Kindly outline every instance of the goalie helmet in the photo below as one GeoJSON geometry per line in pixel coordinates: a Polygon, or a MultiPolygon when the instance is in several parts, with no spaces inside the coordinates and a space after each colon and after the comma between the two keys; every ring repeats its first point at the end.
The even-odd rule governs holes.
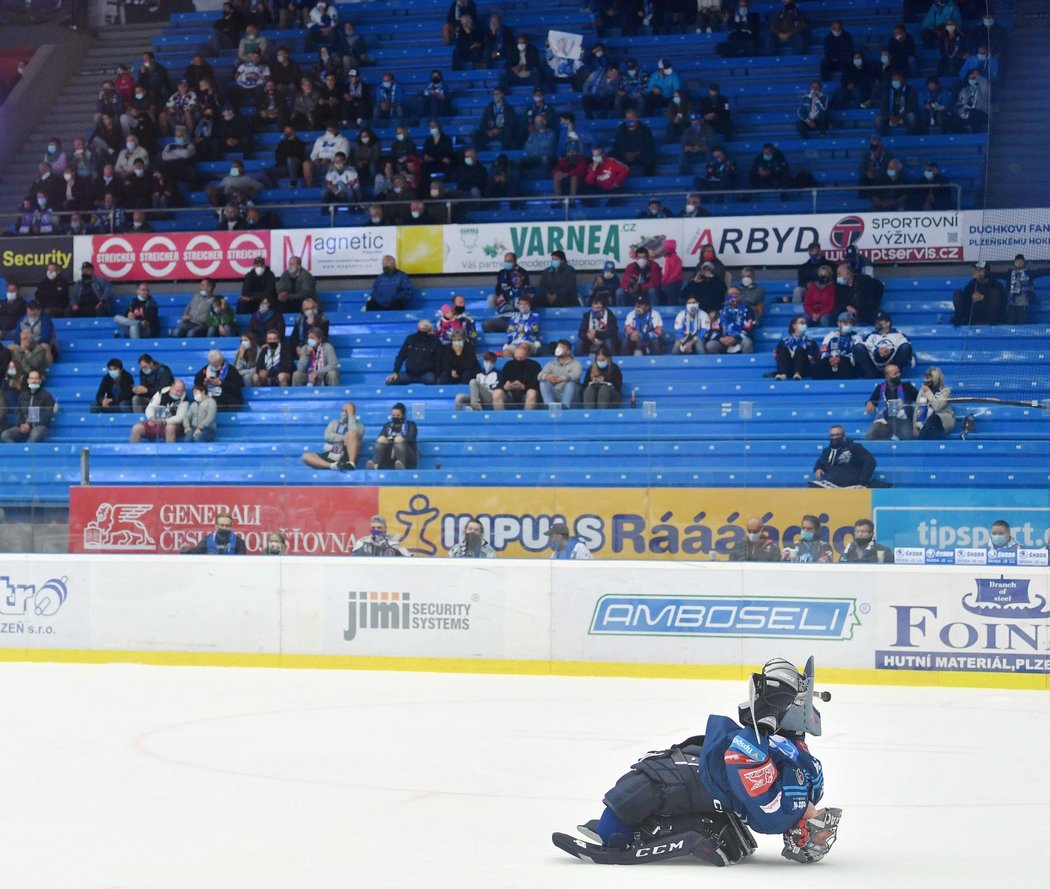
{"type": "MultiPolygon", "coordinates": [[[[779,728],[781,732],[787,734],[821,736],[821,713],[814,706],[814,692],[815,670],[814,659],[812,655],[807,661],[805,668],[799,680],[799,690],[795,700],[781,720],[779,728]]],[[[823,699],[829,700],[831,695],[826,695],[823,699]]]]}
{"type": "Polygon", "coordinates": [[[752,674],[748,686],[748,700],[740,706],[742,720],[760,732],[764,729],[771,733],[778,732],[790,709],[796,704],[802,678],[797,669],[791,662],[781,658],[774,658],[766,663],[761,672],[752,674]]]}

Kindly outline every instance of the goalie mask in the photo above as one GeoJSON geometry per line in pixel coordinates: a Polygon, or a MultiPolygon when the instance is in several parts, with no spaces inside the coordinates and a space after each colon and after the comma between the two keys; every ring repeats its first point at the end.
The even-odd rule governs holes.
{"type": "Polygon", "coordinates": [[[741,705],[741,719],[760,732],[763,728],[770,733],[778,732],[790,709],[796,704],[802,679],[796,667],[785,659],[776,658],[767,662],[760,673],[753,673],[748,684],[748,701],[741,705]]]}

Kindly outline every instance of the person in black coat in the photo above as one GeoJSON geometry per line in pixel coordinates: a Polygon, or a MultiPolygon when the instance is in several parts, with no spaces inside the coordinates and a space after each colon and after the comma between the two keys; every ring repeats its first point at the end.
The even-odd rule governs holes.
{"type": "Polygon", "coordinates": [[[814,479],[839,487],[867,486],[876,468],[876,461],[872,454],[863,446],[848,439],[842,426],[834,424],[829,431],[829,445],[824,448],[814,467],[814,479]]]}
{"type": "Polygon", "coordinates": [[[124,413],[131,412],[134,383],[133,377],[124,367],[120,359],[111,358],[107,364],[107,372],[103,377],[98,387],[94,401],[90,409],[92,413],[124,413]]]}
{"type": "Polygon", "coordinates": [[[441,371],[441,343],[433,333],[433,324],[428,320],[420,320],[416,332],[406,337],[396,358],[392,371],[386,378],[387,384],[405,385],[419,383],[430,385],[436,383],[438,375],[441,371]]]}
{"type": "Polygon", "coordinates": [[[261,301],[265,298],[270,299],[272,305],[277,305],[276,277],[267,265],[264,257],[260,256],[254,260],[253,267],[243,279],[241,295],[237,302],[236,309],[237,314],[251,314],[258,310],[261,301]]]}
{"type": "Polygon", "coordinates": [[[599,296],[592,296],[591,301],[591,309],[582,315],[578,331],[578,336],[574,351],[577,356],[583,356],[597,352],[602,346],[606,346],[611,354],[620,354],[621,344],[618,322],[614,313],[606,307],[605,301],[599,296]]]}
{"type": "Polygon", "coordinates": [[[218,349],[212,349],[208,354],[208,363],[195,375],[194,388],[204,391],[216,401],[218,410],[232,410],[243,406],[243,385],[241,375],[224,357],[218,349]]]}
{"type": "Polygon", "coordinates": [[[464,332],[458,329],[452,335],[450,343],[442,348],[440,369],[439,384],[466,385],[481,372],[481,367],[477,359],[476,352],[473,344],[467,342],[464,332]]]}

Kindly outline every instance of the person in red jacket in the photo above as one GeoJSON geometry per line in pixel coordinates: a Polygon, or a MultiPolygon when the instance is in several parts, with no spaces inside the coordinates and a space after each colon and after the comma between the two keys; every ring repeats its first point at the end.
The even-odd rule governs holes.
{"type": "Polygon", "coordinates": [[[827,327],[833,325],[836,300],[836,292],[833,269],[828,265],[821,265],[818,270],[817,278],[807,284],[802,300],[804,312],[813,326],[827,327]]]}
{"type": "Polygon", "coordinates": [[[586,191],[593,194],[606,194],[620,191],[629,173],[629,169],[626,165],[612,157],[606,155],[599,146],[592,149],[592,161],[585,178],[586,191]]]}

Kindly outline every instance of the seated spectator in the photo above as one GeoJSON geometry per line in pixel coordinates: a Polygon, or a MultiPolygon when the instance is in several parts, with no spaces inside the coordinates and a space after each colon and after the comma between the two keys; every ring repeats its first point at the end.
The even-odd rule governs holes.
{"type": "Polygon", "coordinates": [[[682,83],[678,74],[674,72],[672,62],[666,58],[660,58],[657,62],[657,71],[651,74],[647,82],[644,98],[644,108],[645,114],[651,116],[671,106],[673,96],[682,91],[682,83]]]}
{"type": "Polygon", "coordinates": [[[607,306],[613,302],[619,285],[619,280],[615,268],[615,264],[611,259],[604,262],[602,270],[596,274],[592,280],[588,293],[588,299],[592,302],[596,298],[601,300],[603,304],[607,306]]]}
{"type": "Polygon", "coordinates": [[[312,166],[306,163],[306,145],[299,137],[297,130],[290,122],[283,129],[283,138],[278,142],[274,152],[274,165],[268,172],[271,186],[276,186],[279,178],[288,177],[290,188],[297,188],[301,179],[307,189],[313,186],[312,166]]]}
{"type": "Polygon", "coordinates": [[[908,83],[904,74],[899,71],[894,71],[887,89],[882,94],[880,111],[876,117],[875,124],[880,134],[885,135],[894,130],[911,135],[917,133],[918,121],[918,97],[915,90],[908,83]]]}
{"type": "MultiPolygon", "coordinates": [[[[727,191],[735,189],[737,184],[737,172],[735,164],[728,156],[723,147],[717,146],[712,151],[712,159],[706,166],[703,176],[694,179],[696,186],[707,191],[727,191]]],[[[716,195],[709,200],[721,203],[724,199],[724,195],[716,195]]]]}
{"type": "Polygon", "coordinates": [[[627,265],[622,275],[620,285],[615,294],[615,302],[619,307],[634,304],[644,294],[648,305],[662,303],[662,269],[658,263],[651,261],[648,249],[643,246],[635,249],[635,259],[627,265]]]}
{"type": "Polygon", "coordinates": [[[894,553],[892,549],[876,542],[874,535],[874,523],[868,519],[858,519],[854,524],[854,536],[852,541],[845,547],[840,558],[840,563],[865,563],[892,564],[894,560],[894,553]]]}
{"type": "Polygon", "coordinates": [[[735,354],[739,353],[750,354],[754,351],[752,335],[757,323],[753,309],[740,299],[740,290],[732,286],[727,291],[725,303],[717,317],[711,319],[711,331],[706,344],[707,354],[735,354]]]}
{"type": "Polygon", "coordinates": [[[136,160],[141,161],[145,169],[149,169],[149,154],[146,148],[139,144],[138,138],[134,135],[128,135],[125,140],[125,147],[119,152],[113,166],[114,174],[125,181],[134,175],[134,165],[136,160]]]}
{"type": "Polygon", "coordinates": [[[495,558],[495,552],[489,542],[485,539],[483,525],[478,519],[471,518],[463,527],[463,538],[452,546],[447,553],[450,558],[495,558]]]}
{"type": "Polygon", "coordinates": [[[679,300],[687,300],[694,297],[698,302],[700,309],[712,317],[720,312],[725,300],[727,289],[723,279],[717,275],[716,265],[711,261],[703,261],[679,293],[679,300]]]}
{"type": "Polygon", "coordinates": [[[989,551],[994,551],[998,553],[1015,552],[1019,549],[1019,544],[1017,540],[1013,538],[1010,526],[1007,521],[1001,519],[993,522],[990,528],[989,539],[989,551]]]}
{"type": "Polygon", "coordinates": [[[726,23],[727,39],[716,46],[716,52],[722,57],[735,57],[756,55],[760,52],[761,44],[760,19],[758,13],[751,11],[748,0],[739,0],[735,9],[727,8],[723,15],[726,23]]]}
{"type": "Polygon", "coordinates": [[[496,369],[496,354],[486,351],[482,357],[482,362],[474,376],[468,380],[469,394],[458,394],[455,398],[455,409],[459,410],[468,406],[472,410],[477,411],[489,409],[493,406],[493,393],[499,382],[499,373],[496,369]]]}
{"type": "Polygon", "coordinates": [[[754,269],[748,265],[741,269],[741,275],[738,287],[741,300],[751,306],[755,313],[757,319],[761,319],[764,313],[765,289],[763,285],[756,283],[754,269]]]}
{"type": "Polygon", "coordinates": [[[367,462],[367,469],[415,469],[418,465],[418,431],[416,423],[406,418],[406,409],[403,403],[398,402],[392,408],[388,420],[383,426],[376,440],[372,459],[367,462]]]}
{"type": "Polygon", "coordinates": [[[364,306],[366,311],[405,310],[413,296],[413,288],[408,275],[399,269],[393,256],[386,255],[382,259],[382,273],[374,279],[370,297],[364,306]]]}
{"type": "Polygon", "coordinates": [[[492,164],[487,174],[488,178],[488,185],[484,195],[489,198],[512,198],[520,195],[520,183],[507,155],[501,153],[492,164]]]}
{"type": "Polygon", "coordinates": [[[506,405],[523,405],[525,409],[534,409],[538,402],[540,365],[530,357],[530,349],[524,342],[514,348],[513,359],[505,363],[501,369],[497,386],[493,391],[493,409],[504,410],[506,405]]]}
{"type": "Polygon", "coordinates": [[[502,351],[503,357],[510,357],[518,345],[523,344],[529,349],[531,355],[536,355],[542,346],[541,335],[541,323],[539,313],[532,311],[532,290],[527,288],[517,300],[517,311],[512,314],[509,319],[506,334],[506,341],[502,351]]]}
{"type": "Polygon", "coordinates": [[[318,326],[310,329],[306,344],[300,351],[296,370],[292,379],[293,385],[330,386],[338,386],[340,379],[340,364],[334,348],[328,340],[322,328],[318,326]]]}
{"type": "Polygon", "coordinates": [[[621,191],[629,173],[629,169],[625,164],[610,156],[606,156],[602,148],[595,146],[592,150],[592,160],[584,179],[585,193],[592,194],[609,194],[621,191]]]}
{"type": "Polygon", "coordinates": [[[786,562],[801,563],[831,563],[833,558],[833,550],[829,543],[821,537],[821,527],[819,519],[812,515],[804,515],[800,523],[800,531],[792,546],[785,547],[782,551],[781,560],[786,562]]]}
{"type": "Polygon", "coordinates": [[[922,189],[913,190],[910,202],[914,209],[929,211],[948,211],[954,206],[953,193],[948,179],[941,172],[937,162],[931,160],[924,163],[922,189]]]}
{"type": "Polygon", "coordinates": [[[979,75],[974,69],[969,74],[958,94],[954,108],[948,122],[950,128],[956,132],[984,133],[987,129],[990,109],[990,90],[988,81],[979,75]]]}
{"type": "Polygon", "coordinates": [[[663,322],[658,312],[651,308],[649,297],[643,292],[636,299],[634,309],[628,313],[624,323],[624,341],[621,352],[626,355],[655,355],[662,354],[664,349],[663,338],[663,322]]]}
{"type": "Polygon", "coordinates": [[[617,127],[612,148],[609,156],[627,166],[640,166],[646,176],[654,175],[657,155],[655,141],[649,127],[639,119],[639,112],[633,109],[628,109],[625,114],[624,121],[617,127]]]}
{"type": "Polygon", "coordinates": [[[925,48],[932,48],[940,36],[944,33],[945,25],[951,20],[958,22],[962,21],[963,17],[955,0],[934,0],[930,4],[921,26],[921,34],[925,48]]]}
{"type": "Polygon", "coordinates": [[[538,167],[545,172],[552,168],[556,155],[557,133],[547,128],[547,117],[542,114],[536,114],[532,121],[532,125],[523,145],[520,164],[523,169],[538,167]]]}
{"type": "Polygon", "coordinates": [[[884,288],[882,282],[870,275],[856,273],[848,261],[838,264],[836,271],[835,306],[838,312],[848,312],[853,315],[855,320],[863,324],[870,324],[875,322],[881,304],[884,288]]]}
{"type": "Polygon", "coordinates": [[[297,357],[300,353],[302,348],[306,343],[309,336],[309,330],[315,326],[320,328],[327,338],[329,334],[330,321],[320,308],[318,301],[313,297],[308,297],[303,300],[301,310],[293,325],[291,333],[288,339],[295,351],[297,357]]]}
{"type": "Polygon", "coordinates": [[[614,62],[605,67],[593,70],[588,76],[581,89],[581,102],[587,119],[599,118],[604,119],[608,117],[613,110],[620,91],[622,82],[619,65],[614,62]]]}
{"type": "Polygon", "coordinates": [[[570,530],[564,522],[558,522],[551,525],[548,531],[548,541],[553,553],[551,557],[554,560],[592,560],[593,556],[589,548],[579,537],[570,534],[570,530]]]}
{"type": "Polygon", "coordinates": [[[885,439],[902,440],[912,439],[913,430],[913,417],[917,391],[910,382],[902,382],[900,368],[893,364],[887,364],[883,369],[885,381],[875,387],[865,406],[865,414],[874,415],[874,422],[867,436],[869,440],[885,439]]]}
{"type": "Polygon", "coordinates": [[[839,80],[839,86],[832,97],[830,105],[834,108],[857,108],[866,107],[876,88],[877,78],[875,68],[866,60],[863,51],[855,51],[852,57],[851,63],[843,70],[839,80]]]}
{"type": "Polygon", "coordinates": [[[207,321],[209,337],[219,337],[236,336],[239,332],[239,327],[235,321],[235,314],[233,308],[229,306],[224,296],[218,295],[213,298],[207,321]]]}
{"type": "Polygon", "coordinates": [[[703,354],[705,350],[705,343],[711,329],[711,320],[709,315],[700,309],[698,299],[694,294],[687,297],[685,307],[677,314],[674,324],[674,333],[675,337],[672,347],[672,354],[703,354]]]}
{"type": "MultiPolygon", "coordinates": [[[[467,70],[487,67],[486,62],[488,55],[486,51],[489,32],[483,34],[477,26],[475,15],[464,14],[460,16],[455,28],[453,40],[452,66],[454,71],[467,70]]],[[[503,35],[504,29],[497,23],[496,31],[500,44],[493,61],[497,60],[502,52],[505,41],[503,35]]]]}
{"type": "Polygon", "coordinates": [[[209,396],[215,399],[219,411],[234,410],[243,406],[243,396],[241,376],[226,360],[219,349],[213,349],[208,352],[207,364],[199,370],[194,379],[194,388],[203,388],[209,396]]]}
{"type": "Polygon", "coordinates": [[[772,144],[767,142],[753,161],[749,174],[749,183],[752,188],[761,189],[784,189],[790,184],[790,171],[788,162],[783,153],[772,144]]]}
{"type": "Polygon", "coordinates": [[[961,290],[957,290],[953,295],[954,313],[952,321],[953,326],[967,325],[998,324],[1002,321],[1005,302],[1005,296],[1001,282],[990,275],[987,262],[982,260],[977,262],[972,280],[961,290]]]}
{"type": "Polygon", "coordinates": [[[15,412],[15,423],[0,434],[0,441],[8,443],[37,443],[45,441],[49,437],[51,423],[58,410],[58,406],[53,397],[43,386],[43,377],[37,369],[27,373],[25,387],[18,396],[15,412]]]}
{"type": "Polygon", "coordinates": [[[760,518],[753,516],[746,519],[744,539],[735,540],[727,549],[728,560],[732,562],[773,562],[782,560],[780,550],[769,534],[767,529],[760,518]]]}
{"type": "Polygon", "coordinates": [[[886,47],[886,51],[890,57],[890,65],[904,77],[917,75],[919,66],[917,58],[915,41],[910,35],[903,24],[899,24],[894,27],[889,41],[886,47]]]}
{"type": "MultiPolygon", "coordinates": [[[[308,161],[304,163],[304,178],[308,167],[311,179],[323,178],[334,162],[336,154],[341,152],[346,159],[350,153],[350,143],[346,136],[341,134],[338,121],[330,119],[325,126],[325,131],[315,141],[311,149],[308,161]]],[[[296,126],[302,127],[302,122],[296,121],[296,126]]],[[[310,128],[308,123],[306,129],[310,128]]]]}
{"type": "Polygon", "coordinates": [[[218,231],[243,231],[249,229],[241,213],[241,208],[235,204],[230,204],[222,209],[217,228],[218,231]]]}
{"type": "Polygon", "coordinates": [[[322,214],[327,215],[327,209],[328,205],[342,206],[346,207],[359,201],[360,197],[359,176],[357,170],[348,163],[347,156],[341,152],[337,152],[334,159],[325,176],[322,199],[325,206],[322,210],[322,214]]]}
{"type": "Polygon", "coordinates": [[[500,76],[500,86],[511,92],[515,86],[530,85],[535,88],[546,88],[547,70],[542,63],[537,48],[529,43],[525,35],[519,34],[514,46],[508,48],[504,68],[500,76]]]}
{"type": "MultiPolygon", "coordinates": [[[[586,158],[580,153],[580,144],[575,141],[569,141],[566,145],[565,155],[556,161],[552,169],[552,193],[559,198],[564,195],[563,188],[568,181],[568,196],[572,199],[569,204],[574,205],[574,200],[580,189],[580,182],[585,179],[588,169],[586,158]]],[[[554,205],[561,206],[561,201],[556,201],[554,205]]]]}
{"type": "MultiPolygon", "coordinates": [[[[863,186],[873,186],[884,180],[889,161],[893,158],[893,154],[884,147],[882,137],[874,133],[870,138],[868,148],[861,153],[858,170],[858,185],[863,186]]],[[[860,191],[859,197],[870,197],[870,192],[860,191]]]]}
{"type": "Polygon", "coordinates": [[[1039,271],[1029,269],[1025,256],[1020,253],[1016,255],[1009,273],[1006,297],[1006,323],[1011,324],[1028,324],[1028,308],[1035,305],[1036,301],[1035,279],[1050,275],[1050,268],[1039,271]]]}
{"type": "Polygon", "coordinates": [[[440,372],[441,357],[440,353],[441,347],[437,337],[433,335],[433,324],[428,320],[419,320],[416,331],[406,337],[396,357],[392,372],[386,378],[386,383],[393,385],[404,385],[421,383],[427,385],[434,385],[440,372]]]}
{"type": "Polygon", "coordinates": [[[123,334],[130,338],[139,338],[157,336],[160,331],[157,303],[152,298],[149,285],[143,281],[137,285],[135,295],[124,314],[115,315],[113,319],[118,328],[115,335],[123,334]]]}
{"type": "Polygon", "coordinates": [[[554,250],[551,254],[551,262],[541,275],[539,286],[539,293],[541,304],[545,307],[571,307],[579,305],[579,298],[577,290],[576,271],[567,261],[563,250],[554,250]]]}
{"type": "Polygon", "coordinates": [[[814,467],[814,479],[824,486],[847,487],[868,486],[876,466],[876,460],[865,447],[849,439],[841,425],[832,425],[829,430],[829,445],[824,448],[814,467]]]}
{"type": "Polygon", "coordinates": [[[672,213],[665,207],[660,199],[654,197],[648,201],[647,208],[638,214],[637,218],[648,220],[672,218],[672,213]]]}
{"type": "Polygon", "coordinates": [[[36,341],[33,334],[28,330],[22,329],[20,333],[17,342],[8,347],[11,363],[16,369],[16,373],[21,376],[26,376],[36,369],[44,379],[52,362],[50,350],[43,344],[36,341]]]}
{"type": "Polygon", "coordinates": [[[709,83],[706,95],[700,98],[697,104],[697,109],[705,122],[722,140],[727,141],[732,138],[731,113],[728,99],[721,94],[719,83],[709,83]]]}
{"type": "Polygon", "coordinates": [[[448,345],[456,332],[462,333],[465,342],[472,344],[477,340],[477,333],[474,321],[466,311],[465,298],[458,294],[454,294],[452,303],[443,305],[437,314],[435,332],[442,345],[448,345]]]}
{"type": "Polygon", "coordinates": [[[138,358],[139,371],[139,384],[132,388],[132,406],[134,411],[143,412],[150,401],[158,391],[171,385],[174,379],[171,369],[166,365],[156,361],[148,353],[144,353],[138,358]]]}
{"type": "Polygon", "coordinates": [[[123,229],[125,233],[152,233],[154,230],[152,226],[147,220],[145,212],[141,210],[135,210],[132,214],[131,223],[123,229]]]}
{"type": "Polygon", "coordinates": [[[690,128],[692,111],[690,98],[685,90],[676,90],[672,96],[665,112],[665,117],[667,121],[664,137],[664,142],[679,142],[690,128]]]}
{"type": "Polygon", "coordinates": [[[57,263],[48,263],[44,279],[39,282],[36,288],[35,298],[44,313],[50,318],[63,318],[68,314],[69,306],[69,284],[57,263]]]}
{"type": "Polygon", "coordinates": [[[240,344],[234,358],[234,368],[241,377],[243,386],[250,386],[254,385],[253,379],[259,356],[259,349],[254,337],[251,333],[246,333],[241,336],[240,344]]]}
{"type": "Polygon", "coordinates": [[[206,389],[194,387],[192,395],[193,400],[186,413],[182,431],[184,439],[188,442],[210,442],[215,439],[217,427],[216,421],[217,415],[217,405],[214,399],[208,395],[206,389]]]}
{"type": "Polygon", "coordinates": [[[274,307],[275,299],[265,296],[260,303],[258,308],[251,316],[248,326],[248,330],[255,338],[258,343],[264,341],[268,332],[274,329],[283,339],[285,324],[282,313],[274,307]]]}
{"type": "Polygon", "coordinates": [[[156,392],[145,409],[145,420],[133,425],[130,435],[130,442],[137,443],[145,439],[152,442],[163,441],[172,444],[182,437],[184,425],[190,402],[186,398],[184,382],[175,379],[170,385],[156,392]]]}
{"type": "Polygon", "coordinates": [[[854,348],[854,362],[859,375],[871,379],[883,378],[885,366],[892,364],[900,368],[910,369],[914,364],[913,349],[907,337],[892,326],[891,316],[883,311],[875,315],[875,331],[867,336],[861,345],[854,348]]]}
{"type": "Polygon", "coordinates": [[[787,50],[795,54],[802,54],[806,52],[808,44],[809,28],[806,16],[797,6],[794,0],[783,0],[783,9],[771,16],[770,25],[773,52],[778,55],[787,50]]]}
{"type": "Polygon", "coordinates": [[[205,191],[212,206],[218,206],[231,203],[242,206],[248,202],[255,200],[259,192],[263,190],[264,184],[245,172],[244,162],[240,160],[233,160],[228,175],[224,176],[217,184],[207,186],[205,191]]]}
{"type": "Polygon", "coordinates": [[[6,286],[6,298],[0,306],[0,336],[9,337],[26,314],[27,302],[19,293],[18,286],[14,281],[7,281],[6,286]]]}
{"type": "Polygon", "coordinates": [[[352,402],[348,402],[343,405],[341,414],[333,419],[327,424],[324,434],[324,441],[321,452],[303,453],[302,460],[308,466],[315,469],[342,470],[353,470],[357,468],[357,462],[365,430],[363,424],[356,414],[356,405],[352,402]]]}
{"type": "Polygon", "coordinates": [[[474,135],[475,146],[479,149],[484,149],[494,142],[499,142],[499,147],[505,150],[516,149],[519,145],[519,127],[516,110],[505,100],[504,88],[498,87],[493,90],[492,99],[484,108],[477,130],[474,135]]]}
{"type": "Polygon", "coordinates": [[[816,343],[810,340],[807,334],[808,328],[806,316],[800,315],[792,319],[789,325],[787,336],[781,339],[775,348],[776,371],[775,378],[782,381],[790,377],[797,380],[812,376],[819,357],[819,349],[816,343]]]}
{"type": "Polygon", "coordinates": [[[623,382],[621,370],[612,357],[613,353],[608,345],[602,345],[594,356],[583,383],[583,406],[587,409],[607,409],[619,407],[622,401],[622,388],[623,382]]]}
{"type": "Polygon", "coordinates": [[[183,554],[234,555],[245,555],[247,551],[244,538],[240,535],[233,531],[233,518],[228,512],[218,512],[215,517],[215,530],[203,537],[193,546],[183,550],[183,554]]]}
{"type": "Polygon", "coordinates": [[[822,265],[818,270],[817,278],[807,283],[802,302],[803,310],[809,323],[813,326],[826,327],[832,325],[836,306],[836,285],[831,265],[822,265]]]}
{"type": "Polygon", "coordinates": [[[397,557],[408,557],[412,555],[397,538],[388,536],[386,519],[381,516],[377,515],[371,518],[369,535],[360,537],[355,543],[350,556],[397,557]]]}
{"type": "Polygon", "coordinates": [[[989,54],[987,46],[983,42],[977,46],[976,51],[963,62],[959,71],[959,78],[966,79],[971,71],[976,71],[978,75],[989,83],[996,81],[999,75],[999,60],[989,54]]]}
{"type": "Polygon", "coordinates": [[[857,348],[864,349],[862,336],[854,331],[854,316],[848,312],[841,312],[838,317],[838,329],[826,334],[820,348],[820,359],[814,370],[814,377],[824,379],[850,379],[857,375],[858,369],[855,364],[854,354],[857,348]]]}
{"type": "Polygon", "coordinates": [[[111,358],[107,364],[107,372],[102,378],[90,409],[92,413],[124,413],[131,412],[134,383],[132,376],[125,370],[120,358],[111,358]]]}
{"type": "Polygon", "coordinates": [[[449,341],[442,345],[440,356],[439,385],[464,385],[474,379],[481,371],[473,344],[468,340],[465,330],[456,327],[451,333],[449,341]]]}
{"type": "Polygon", "coordinates": [[[205,278],[200,281],[199,290],[191,299],[184,311],[179,323],[172,331],[172,337],[204,337],[208,331],[208,318],[214,298],[214,281],[209,278],[205,278]]]}
{"type": "Polygon", "coordinates": [[[852,35],[844,29],[841,21],[836,19],[831,22],[829,32],[825,37],[823,45],[823,56],[821,61],[820,78],[823,82],[829,80],[833,74],[845,72],[851,65],[855,50],[855,45],[852,35]]]}
{"type": "Polygon", "coordinates": [[[109,317],[112,313],[111,301],[112,297],[112,288],[108,281],[97,276],[92,262],[83,262],[81,268],[81,279],[73,285],[69,295],[69,314],[73,317],[109,317]]]}
{"type": "Polygon", "coordinates": [[[951,404],[951,388],[945,385],[942,371],[937,367],[930,367],[925,371],[924,382],[916,397],[913,420],[913,437],[920,440],[943,439],[954,429],[955,423],[954,411],[951,404]]]}
{"type": "Polygon", "coordinates": [[[39,304],[33,296],[26,300],[25,315],[19,319],[12,336],[20,337],[22,331],[29,331],[33,336],[35,341],[45,345],[49,350],[52,361],[57,360],[59,353],[57,337],[53,321],[42,312],[39,304]]]}
{"type": "Polygon", "coordinates": [[[305,48],[308,52],[319,47],[334,49],[338,44],[338,31],[339,15],[337,7],[326,0],[316,0],[308,15],[306,42],[305,48]]]}
{"type": "Polygon", "coordinates": [[[241,295],[237,303],[236,309],[238,314],[251,314],[258,310],[260,304],[264,298],[269,300],[271,306],[276,305],[277,300],[276,287],[276,278],[268,266],[264,256],[257,256],[253,261],[253,267],[245,276],[242,282],[241,295]]]}
{"type": "Polygon", "coordinates": [[[486,320],[482,326],[486,333],[499,333],[506,332],[510,321],[510,317],[515,311],[519,300],[529,289],[529,273],[518,263],[516,254],[508,251],[504,256],[503,266],[497,275],[493,296],[488,297],[488,307],[497,311],[497,316],[486,320]]]}
{"type": "Polygon", "coordinates": [[[608,309],[602,295],[592,290],[591,308],[583,314],[580,323],[574,353],[578,356],[593,354],[599,351],[605,345],[610,354],[618,354],[620,350],[619,330],[616,316],[608,309]]]}
{"type": "Polygon", "coordinates": [[[549,405],[558,402],[566,409],[570,409],[574,403],[582,375],[582,367],[579,361],[573,357],[571,343],[567,340],[558,340],[554,352],[554,358],[542,367],[539,376],[539,389],[544,402],[549,405]]]}
{"type": "Polygon", "coordinates": [[[809,92],[802,96],[797,112],[798,116],[796,127],[801,138],[808,138],[814,135],[823,135],[827,132],[830,122],[828,109],[829,103],[829,97],[824,93],[820,80],[813,80],[809,92]]]}
{"type": "MultiPolygon", "coordinates": [[[[244,348],[244,342],[247,337],[253,342],[262,341],[261,345],[257,352],[254,369],[251,379],[251,386],[277,386],[286,387],[292,384],[293,369],[295,362],[294,351],[282,335],[283,328],[270,328],[261,335],[251,332],[242,339],[242,348],[238,350],[240,355],[249,352],[251,347],[244,348]]],[[[240,371],[235,364],[235,368],[240,376],[240,371]]]]}
{"type": "Polygon", "coordinates": [[[680,175],[687,175],[695,164],[707,162],[714,144],[714,131],[700,112],[691,112],[689,116],[689,125],[683,129],[680,139],[679,171],[680,175]]]}

